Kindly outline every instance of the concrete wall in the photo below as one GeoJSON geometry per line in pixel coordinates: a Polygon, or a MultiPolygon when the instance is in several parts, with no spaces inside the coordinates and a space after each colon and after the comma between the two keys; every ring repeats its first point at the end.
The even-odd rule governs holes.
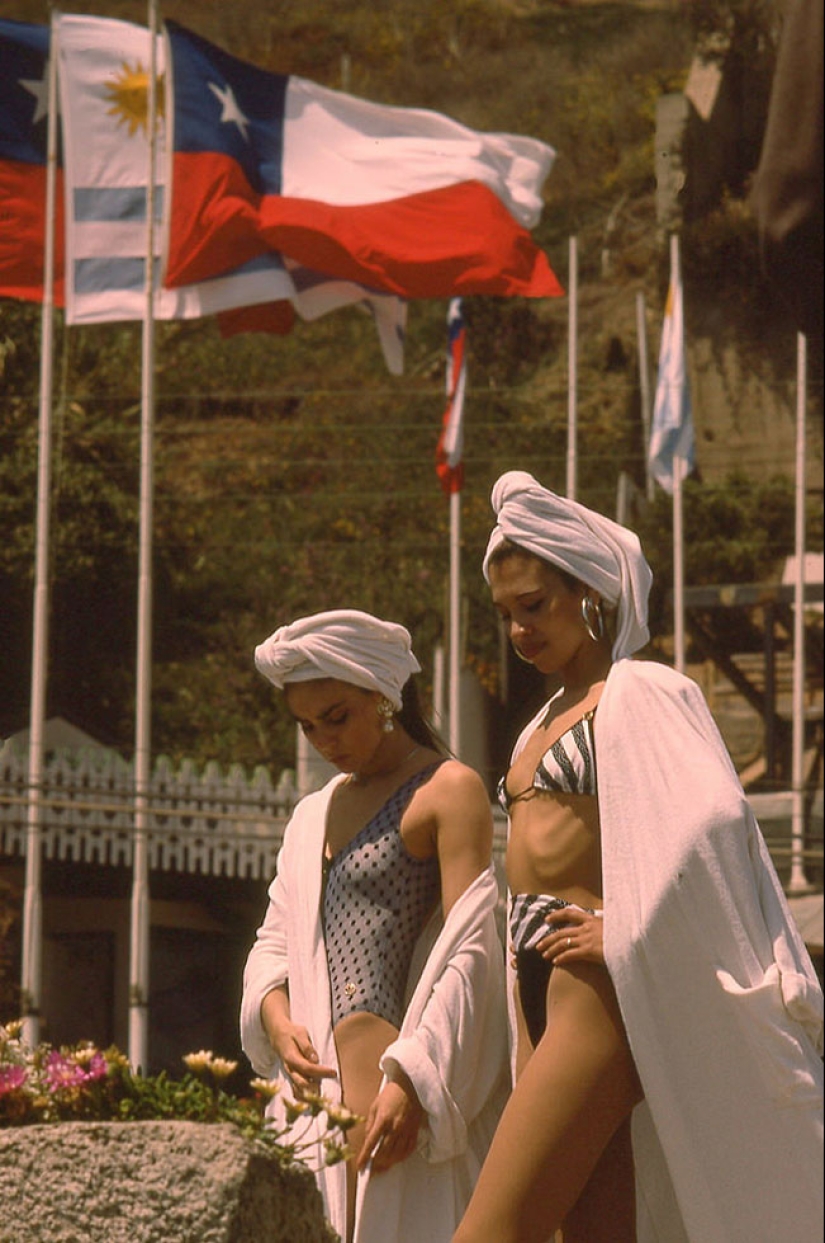
{"type": "Polygon", "coordinates": [[[276,1159],[244,1139],[233,1126],[175,1122],[95,1123],[89,1122],[0,1129],[0,1243],[297,1243],[335,1243],[338,1237],[324,1220],[321,1199],[313,1176],[304,1166],[284,1170],[276,1159]]]}

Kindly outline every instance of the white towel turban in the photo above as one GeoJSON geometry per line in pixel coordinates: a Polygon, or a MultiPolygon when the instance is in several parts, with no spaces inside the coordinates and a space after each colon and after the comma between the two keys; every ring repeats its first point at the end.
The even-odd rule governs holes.
{"type": "Polygon", "coordinates": [[[528,472],[512,471],[502,475],[494,485],[491,498],[497,521],[489,540],[483,563],[484,576],[489,583],[489,564],[492,553],[504,539],[566,571],[582,582],[594,588],[608,604],[617,608],[617,632],[612,651],[614,660],[631,655],[648,641],[648,598],[653,574],[642,552],[638,537],[628,529],[574,501],[560,497],[542,486],[528,472]]]}
{"type": "Polygon", "coordinates": [[[411,675],[420,671],[420,666],[412,651],[410,634],[402,625],[381,620],[367,613],[356,610],[341,609],[317,613],[279,628],[255,649],[255,663],[258,670],[278,688],[290,683],[326,678],[332,678],[383,694],[398,712],[402,702],[402,689],[411,675]]]}

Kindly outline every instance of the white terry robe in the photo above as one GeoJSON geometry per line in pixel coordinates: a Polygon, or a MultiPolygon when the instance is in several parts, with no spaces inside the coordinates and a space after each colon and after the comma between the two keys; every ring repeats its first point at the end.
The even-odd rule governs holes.
{"type": "MultiPolygon", "coordinates": [[[[645,1095],[632,1117],[639,1243],[821,1243],[823,1196],[823,997],[810,957],[794,922],[762,836],[723,741],[698,685],[670,668],[652,662],[623,659],[612,666],[594,720],[603,877],[604,951],[645,1095]]],[[[513,752],[514,759],[547,712],[547,703],[521,733],[513,752]]],[[[510,1004],[511,1034],[514,1040],[514,1009],[510,1004]]]]}
{"type": "MultiPolygon", "coordinates": [[[[435,917],[418,941],[410,974],[407,1007],[398,1038],[386,1050],[380,1067],[387,1072],[398,1066],[410,1077],[426,1114],[414,1155],[374,1178],[367,1169],[358,1178],[355,1243],[447,1243],[463,1215],[509,1089],[503,952],[494,917],[499,888],[491,866],[468,887],[443,924],[435,917]]],[[[330,796],[343,777],[337,775],[321,790],[305,797],[298,805],[286,829],[265,917],[247,961],[241,1010],[241,1040],[256,1073],[281,1078],[288,1099],[292,1089],[270,1045],[260,1019],[260,1005],[267,992],[289,980],[291,1018],[307,1028],[321,1064],[339,1068],[332,1027],[327,959],[320,914],[322,857],[330,796]]],[[[346,1230],[346,1169],[340,1164],[319,1169],[318,1178],[328,1220],[343,1238],[346,1230]]],[[[323,1080],[320,1090],[331,1102],[340,1103],[340,1080],[323,1080]]],[[[282,1106],[276,1096],[271,1112],[283,1122],[282,1106]]],[[[322,1114],[314,1133],[325,1129],[322,1114]]]]}
{"type": "MultiPolygon", "coordinates": [[[[605,956],[645,1095],[632,1117],[639,1243],[821,1243],[823,1215],[823,997],[810,957],[794,922],[762,836],[723,741],[698,685],[671,669],[652,662],[623,659],[612,666],[594,720],[602,857],[605,956]]],[[[513,759],[546,713],[547,703],[519,736],[513,759]]]]}
{"type": "Polygon", "coordinates": [[[761,834],[718,730],[697,684],[668,668],[651,662],[623,660],[612,666],[594,720],[603,866],[605,955],[646,1097],[633,1117],[640,1243],[693,1243],[811,1243],[822,1238],[822,993],[806,949],[793,920],[761,834]]]}

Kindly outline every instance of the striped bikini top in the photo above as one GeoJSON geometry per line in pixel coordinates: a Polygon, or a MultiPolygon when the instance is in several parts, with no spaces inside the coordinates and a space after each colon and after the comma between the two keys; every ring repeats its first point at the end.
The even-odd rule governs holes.
{"type": "Polygon", "coordinates": [[[597,793],[595,749],[593,723],[596,709],[592,709],[555,740],[539,760],[530,786],[514,795],[509,794],[506,784],[506,776],[500,779],[497,792],[501,808],[508,814],[515,803],[533,797],[538,793],[567,793],[593,795],[597,793]]]}

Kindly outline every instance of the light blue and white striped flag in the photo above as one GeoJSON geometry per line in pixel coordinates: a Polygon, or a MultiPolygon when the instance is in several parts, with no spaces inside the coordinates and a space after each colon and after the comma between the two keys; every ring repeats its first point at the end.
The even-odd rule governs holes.
{"type": "Polygon", "coordinates": [[[677,262],[672,268],[667,298],[660,350],[658,374],[649,450],[650,473],[665,491],[672,494],[674,489],[675,458],[680,460],[680,479],[684,479],[694,468],[694,435],[689,388],[686,370],[682,285],[677,262]]]}
{"type": "MultiPolygon", "coordinates": [[[[66,320],[72,324],[141,319],[145,312],[145,265],[147,238],[149,30],[143,27],[112,19],[65,15],[55,18],[59,47],[59,71],[66,177],[66,320]]],[[[158,289],[154,314],[159,319],[192,318],[241,305],[291,297],[295,287],[279,255],[273,255],[253,269],[240,269],[214,280],[174,290],[158,289]]],[[[155,263],[159,264],[163,233],[165,157],[165,125],[163,41],[158,35],[156,63],[159,78],[155,205],[155,263]]]]}

